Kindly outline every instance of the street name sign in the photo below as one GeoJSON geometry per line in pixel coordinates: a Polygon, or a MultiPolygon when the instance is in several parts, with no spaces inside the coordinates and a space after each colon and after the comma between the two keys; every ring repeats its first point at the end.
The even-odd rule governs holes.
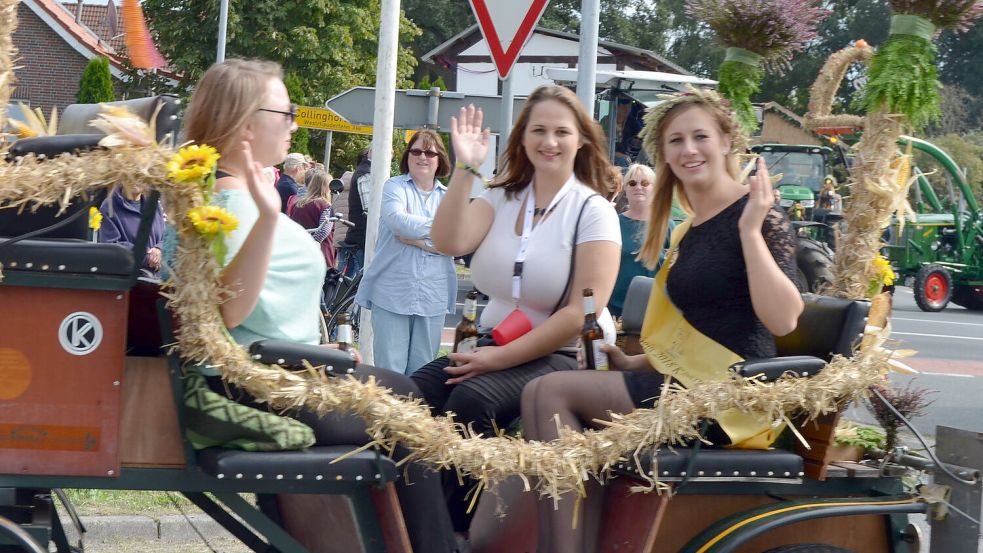
{"type": "Polygon", "coordinates": [[[299,127],[324,130],[338,132],[365,134],[371,135],[373,131],[372,126],[355,125],[351,123],[331,109],[305,106],[298,106],[296,123],[299,127]]]}
{"type": "MultiPolygon", "coordinates": [[[[483,125],[489,127],[493,133],[500,133],[501,97],[496,95],[481,95],[442,91],[435,97],[433,91],[396,89],[393,127],[405,129],[431,128],[449,133],[451,116],[458,116],[460,108],[472,104],[484,112],[483,125]],[[437,103],[435,113],[431,109],[432,103],[437,103]]],[[[345,91],[326,102],[327,109],[342,117],[345,121],[354,126],[373,126],[375,87],[356,87],[345,91]]],[[[518,115],[525,100],[525,96],[513,98],[513,122],[518,115]]]]}
{"type": "Polygon", "coordinates": [[[523,47],[532,35],[550,0],[469,0],[481,31],[490,52],[500,78],[504,80],[508,77],[523,47]]]}

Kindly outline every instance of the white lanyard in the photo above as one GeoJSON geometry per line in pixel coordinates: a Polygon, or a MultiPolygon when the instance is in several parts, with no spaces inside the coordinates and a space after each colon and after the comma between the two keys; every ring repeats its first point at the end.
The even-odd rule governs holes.
{"type": "MultiPolygon", "coordinates": [[[[533,233],[540,225],[534,226],[533,221],[535,214],[535,200],[534,185],[532,181],[528,187],[529,191],[526,198],[526,204],[522,234],[520,240],[520,246],[516,256],[513,268],[512,287],[512,297],[514,304],[518,307],[521,294],[521,284],[524,262],[526,258],[530,241],[533,233]]],[[[572,185],[576,178],[572,175],[555,195],[546,209],[540,221],[550,214],[572,185]]]]}

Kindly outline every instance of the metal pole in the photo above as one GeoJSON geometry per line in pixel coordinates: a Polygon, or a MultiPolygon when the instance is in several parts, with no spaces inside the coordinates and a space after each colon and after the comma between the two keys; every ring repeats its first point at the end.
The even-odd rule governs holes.
{"type": "Polygon", "coordinates": [[[513,79],[511,71],[507,78],[502,81],[502,87],[500,121],[499,126],[500,130],[499,135],[499,157],[503,153],[506,147],[511,131],[513,116],[514,93],[513,88],[513,79]]]}
{"type": "Polygon", "coordinates": [[[582,16],[580,34],[577,85],[577,94],[588,111],[593,117],[596,76],[597,55],[599,28],[599,0],[582,0],[582,6],[581,10],[582,16]]]}
{"type": "Polygon", "coordinates": [[[434,130],[438,130],[439,126],[438,121],[439,105],[440,95],[441,91],[439,87],[432,87],[429,92],[428,105],[427,127],[434,130]]]}
{"type": "MultiPolygon", "coordinates": [[[[393,133],[400,4],[400,0],[382,0],[374,110],[371,173],[372,190],[367,219],[365,254],[365,266],[369,267],[374,257],[379,226],[383,187],[390,174],[393,133]]],[[[373,363],[371,315],[370,310],[362,309],[361,316],[359,345],[364,361],[369,364],[373,363]]]]}
{"type": "Polygon", "coordinates": [[[227,37],[228,11],[229,7],[229,0],[220,0],[219,21],[217,48],[216,63],[222,63],[225,58],[225,52],[227,37]]]}
{"type": "Polygon", "coordinates": [[[324,153],[324,159],[323,163],[326,171],[330,171],[329,167],[330,167],[331,152],[333,137],[333,131],[328,130],[326,133],[326,139],[324,153]]]}

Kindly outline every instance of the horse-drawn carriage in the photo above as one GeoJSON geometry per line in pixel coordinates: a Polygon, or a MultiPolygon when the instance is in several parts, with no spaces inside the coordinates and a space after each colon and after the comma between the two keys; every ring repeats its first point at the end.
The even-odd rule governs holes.
{"type": "MultiPolygon", "coordinates": [[[[60,553],[72,551],[55,510],[52,491],[62,488],[158,490],[180,492],[254,551],[307,551],[327,533],[338,551],[410,551],[392,482],[401,476],[397,465],[378,449],[342,446],[264,452],[214,447],[195,450],[187,433],[191,410],[184,377],[185,361],[166,346],[174,342],[171,317],[160,298],[160,283],[139,279],[146,239],[159,196],[154,191],[145,204],[141,229],[133,249],[88,241],[87,208],[102,200],[100,195],[76,197],[64,212],[0,210],[0,306],[0,546],[42,552],[52,542],[60,553]],[[310,508],[310,500],[334,495],[338,524],[332,528],[300,528],[279,524],[283,510],[310,508]],[[256,493],[256,506],[243,499],[241,493],[256,493]]],[[[810,551],[917,552],[918,533],[907,524],[906,513],[941,512],[904,486],[899,472],[886,466],[832,463],[829,452],[838,413],[797,424],[801,442],[791,450],[744,451],[703,447],[661,449],[612,469],[599,550],[713,552],[810,551]],[[650,483],[654,478],[671,486],[671,493],[629,493],[629,488],[650,483]]],[[[833,355],[850,356],[861,340],[867,320],[867,302],[811,296],[795,333],[779,340],[780,357],[750,362],[736,369],[741,377],[770,381],[791,373],[802,379],[816,375],[833,355]]],[[[496,517],[493,498],[480,502],[471,542],[475,551],[517,552],[535,550],[531,494],[505,482],[497,490],[506,503],[506,517],[496,517]]],[[[17,156],[57,158],[95,149],[101,136],[77,134],[24,140],[11,147],[9,163],[18,164],[17,156]]],[[[346,360],[324,348],[291,346],[262,352],[260,361],[286,366],[320,365],[339,366],[346,360]]],[[[130,103],[130,108],[155,122],[158,141],[176,130],[178,104],[172,97],[130,103]]],[[[624,319],[630,349],[635,347],[650,283],[641,278],[633,284],[624,319]]],[[[978,530],[950,518],[938,523],[948,525],[946,551],[970,551],[978,530]]],[[[957,507],[978,517],[980,486],[976,469],[951,466],[947,471],[974,483],[957,507]]],[[[956,430],[939,432],[939,451],[965,449],[967,438],[956,430]]],[[[69,128],[77,112],[84,123],[94,110],[80,105],[65,111],[62,129],[69,128]]],[[[958,465],[981,467],[983,452],[975,451],[958,465]]],[[[941,471],[939,463],[926,462],[922,468],[941,471]]]]}

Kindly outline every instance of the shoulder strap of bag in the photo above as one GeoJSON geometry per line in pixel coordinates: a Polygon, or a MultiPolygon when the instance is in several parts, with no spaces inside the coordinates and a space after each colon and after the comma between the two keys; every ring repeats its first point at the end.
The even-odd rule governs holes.
{"type": "Polygon", "coordinates": [[[572,277],[575,265],[577,243],[577,239],[579,231],[579,224],[589,201],[596,196],[601,196],[597,193],[594,193],[585,199],[581,207],[576,220],[573,237],[568,275],[564,290],[557,303],[552,310],[551,314],[559,310],[566,301],[569,294],[572,283],[572,277]]]}

